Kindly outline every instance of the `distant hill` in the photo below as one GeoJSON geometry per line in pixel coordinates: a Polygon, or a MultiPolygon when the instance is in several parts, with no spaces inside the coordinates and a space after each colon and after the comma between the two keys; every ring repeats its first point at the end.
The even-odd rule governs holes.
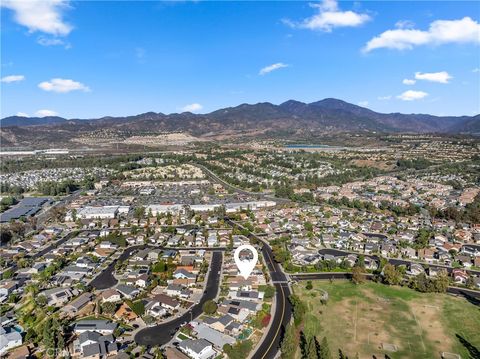
{"type": "Polygon", "coordinates": [[[72,119],[68,120],[60,117],[31,118],[14,116],[0,120],[2,140],[9,144],[39,140],[48,141],[67,141],[78,136],[106,129],[131,135],[165,131],[183,131],[199,137],[230,136],[257,136],[284,137],[294,135],[322,133],[357,132],[404,133],[444,133],[455,134],[459,133],[480,134],[480,116],[447,116],[443,117],[424,114],[378,113],[369,109],[332,98],[328,98],[317,102],[307,103],[291,100],[278,105],[268,103],[246,104],[220,109],[207,114],[194,114],[189,112],[168,114],[151,112],[125,117],[107,117],[86,120],[72,119]],[[30,130],[31,126],[35,126],[35,131],[30,130]]]}
{"type": "Polygon", "coordinates": [[[54,116],[40,117],[33,117],[13,116],[9,116],[11,117],[6,117],[0,120],[0,127],[22,126],[45,125],[64,123],[67,120],[61,117],[54,116]]]}

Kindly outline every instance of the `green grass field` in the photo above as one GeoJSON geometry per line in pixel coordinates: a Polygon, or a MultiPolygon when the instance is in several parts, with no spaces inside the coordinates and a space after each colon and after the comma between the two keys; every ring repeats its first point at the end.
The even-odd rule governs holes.
{"type": "Polygon", "coordinates": [[[324,281],[313,281],[313,289],[307,290],[303,281],[294,286],[294,292],[301,297],[307,306],[303,329],[307,336],[315,335],[320,341],[325,335],[330,343],[331,352],[337,353],[339,348],[352,359],[358,354],[360,358],[384,357],[386,353],[392,358],[417,358],[421,359],[440,358],[442,352],[458,353],[463,358],[471,358],[468,347],[480,349],[480,308],[463,299],[444,294],[429,293],[425,294],[401,287],[391,287],[371,282],[356,286],[348,281],[339,281],[331,283],[324,281]],[[321,291],[327,291],[329,298],[326,305],[320,304],[321,291]],[[463,345],[458,336],[464,338],[463,345]]]}

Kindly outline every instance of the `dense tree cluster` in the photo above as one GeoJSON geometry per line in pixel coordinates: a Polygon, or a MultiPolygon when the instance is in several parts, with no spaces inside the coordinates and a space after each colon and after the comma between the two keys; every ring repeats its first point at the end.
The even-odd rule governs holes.
{"type": "Polygon", "coordinates": [[[441,274],[434,278],[428,277],[423,272],[410,280],[409,285],[411,288],[421,292],[428,292],[445,293],[448,287],[449,283],[449,277],[445,274],[441,274]]]}
{"type": "Polygon", "coordinates": [[[0,193],[9,193],[17,195],[21,194],[25,192],[25,188],[22,187],[17,185],[11,185],[8,183],[3,182],[1,183],[0,184],[0,193]]]}
{"type": "Polygon", "coordinates": [[[401,169],[402,170],[407,169],[411,169],[420,170],[425,169],[431,166],[433,163],[423,158],[418,158],[416,159],[401,159],[397,160],[397,169],[401,169]]]}
{"type": "Polygon", "coordinates": [[[217,304],[212,300],[208,300],[203,304],[202,308],[203,312],[207,314],[212,315],[216,313],[217,309],[217,304]]]}
{"type": "Polygon", "coordinates": [[[223,348],[224,351],[230,359],[242,359],[247,358],[253,346],[253,344],[251,340],[243,340],[245,341],[240,341],[233,345],[226,344],[223,348]]]}
{"type": "Polygon", "coordinates": [[[69,179],[70,180],[66,180],[59,182],[53,181],[49,181],[41,182],[37,185],[38,191],[45,195],[54,196],[68,194],[75,191],[79,189],[79,186],[69,179]]]}
{"type": "Polygon", "coordinates": [[[392,285],[400,285],[403,279],[403,274],[401,270],[393,265],[389,263],[388,263],[384,266],[383,271],[383,280],[385,284],[392,285]]]}
{"type": "Polygon", "coordinates": [[[470,224],[476,223],[480,223],[480,194],[475,197],[473,202],[468,204],[463,208],[458,209],[454,207],[448,207],[442,210],[439,210],[433,207],[428,207],[431,217],[449,220],[453,220],[456,222],[464,222],[470,224]]]}
{"type": "Polygon", "coordinates": [[[55,358],[57,357],[61,357],[61,351],[65,349],[64,329],[60,322],[56,318],[52,317],[47,317],[43,325],[42,342],[43,345],[46,350],[45,352],[47,357],[55,358]]]}

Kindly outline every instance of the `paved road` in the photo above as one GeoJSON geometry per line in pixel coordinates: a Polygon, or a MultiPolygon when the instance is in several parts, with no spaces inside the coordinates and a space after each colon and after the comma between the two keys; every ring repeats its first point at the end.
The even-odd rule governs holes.
{"type": "MultiPolygon", "coordinates": [[[[290,322],[292,311],[290,303],[288,299],[291,293],[288,284],[288,278],[284,273],[280,265],[274,261],[274,255],[268,243],[258,236],[250,233],[250,238],[253,238],[263,244],[262,249],[262,253],[270,273],[270,276],[274,284],[276,291],[276,302],[275,311],[272,317],[272,323],[266,336],[260,345],[256,348],[254,353],[251,358],[254,359],[271,359],[275,357],[279,351],[286,325],[290,322]]],[[[233,226],[237,226],[242,229],[245,229],[242,225],[228,219],[227,222],[233,226]]]]}
{"type": "Polygon", "coordinates": [[[223,253],[219,250],[214,250],[213,254],[204,294],[199,303],[194,305],[191,309],[180,317],[169,322],[152,327],[146,328],[140,331],[135,335],[134,339],[137,344],[149,346],[161,346],[166,344],[171,340],[178,329],[184,322],[188,322],[193,319],[199,316],[203,313],[202,306],[207,300],[215,299],[220,283],[220,274],[223,258],[223,253]]]}
{"type": "Polygon", "coordinates": [[[113,274],[115,267],[116,262],[119,260],[123,261],[130,257],[135,250],[145,249],[147,247],[165,250],[165,249],[178,250],[194,250],[224,251],[227,249],[224,247],[171,247],[165,246],[143,245],[137,245],[135,246],[129,247],[116,259],[111,263],[98,275],[88,284],[92,285],[96,290],[101,290],[110,288],[116,285],[118,281],[113,274]]]}
{"type": "MultiPolygon", "coordinates": [[[[387,258],[389,263],[397,266],[400,265],[409,265],[415,263],[432,267],[437,268],[444,268],[449,274],[454,268],[449,266],[438,264],[430,264],[423,262],[411,261],[404,259],[391,258],[387,258]]],[[[349,254],[354,254],[358,255],[362,254],[357,252],[340,250],[336,249],[320,249],[318,252],[321,254],[329,254],[337,256],[345,256],[349,254]]],[[[480,271],[463,268],[464,270],[468,272],[476,275],[480,275],[480,271]]],[[[378,261],[381,259],[376,255],[363,254],[365,257],[370,257],[378,261]]]]}
{"type": "MultiPolygon", "coordinates": [[[[79,231],[74,231],[67,234],[58,240],[52,243],[43,249],[29,256],[29,258],[34,259],[40,258],[42,256],[50,252],[55,248],[64,243],[68,240],[72,238],[82,232],[81,230],[79,231]]],[[[15,263],[10,266],[2,270],[2,274],[7,270],[9,270],[16,271],[18,268],[16,263],[15,263]]]]}
{"type": "Polygon", "coordinates": [[[47,221],[51,219],[50,213],[53,208],[58,207],[64,205],[68,202],[70,202],[80,196],[80,195],[84,190],[80,189],[64,197],[59,201],[47,209],[36,215],[35,217],[37,220],[37,227],[40,227],[44,225],[47,221]]]}
{"type": "Polygon", "coordinates": [[[286,325],[290,322],[292,311],[290,303],[288,298],[291,294],[287,279],[280,266],[273,258],[273,253],[269,245],[264,244],[262,248],[262,252],[268,267],[270,274],[276,290],[276,301],[275,312],[272,318],[272,323],[265,339],[256,349],[255,353],[253,354],[252,359],[270,359],[275,357],[279,350],[282,338],[284,334],[286,325]]]}
{"type": "MultiPolygon", "coordinates": [[[[350,279],[351,277],[351,273],[347,272],[321,272],[317,273],[307,273],[291,274],[289,275],[290,279],[295,280],[293,281],[314,280],[319,280],[342,279],[350,279]]],[[[373,275],[369,274],[366,274],[367,277],[371,277],[373,275]]]]}
{"type": "Polygon", "coordinates": [[[30,258],[35,259],[40,257],[52,251],[52,249],[56,248],[70,239],[83,232],[85,232],[80,230],[81,231],[74,231],[69,233],[60,239],[54,242],[46,247],[40,251],[32,255],[30,258]]]}
{"type": "Polygon", "coordinates": [[[116,262],[119,260],[123,261],[130,257],[133,252],[138,249],[142,249],[146,247],[145,245],[136,245],[138,246],[133,246],[126,249],[118,258],[114,260],[98,275],[89,283],[91,286],[98,290],[106,289],[112,287],[118,283],[118,281],[113,275],[114,270],[116,262]]]}

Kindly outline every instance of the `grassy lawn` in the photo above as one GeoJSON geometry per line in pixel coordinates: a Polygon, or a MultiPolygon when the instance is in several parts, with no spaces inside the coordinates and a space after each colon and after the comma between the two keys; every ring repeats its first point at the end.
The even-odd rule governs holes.
{"type": "Polygon", "coordinates": [[[480,308],[463,299],[444,294],[425,294],[401,287],[391,287],[371,282],[357,286],[347,281],[338,281],[331,283],[324,281],[312,281],[313,289],[309,290],[305,289],[306,282],[301,282],[294,286],[294,291],[308,305],[302,330],[308,336],[315,335],[320,341],[325,335],[328,339],[332,353],[337,353],[339,348],[352,359],[358,352],[359,358],[383,358],[386,353],[393,359],[398,358],[440,358],[440,353],[445,351],[460,354],[462,358],[469,358],[468,343],[480,350],[480,308]],[[320,304],[321,291],[327,291],[329,298],[326,305],[320,304]],[[464,343],[457,335],[465,339],[464,343]],[[397,351],[390,351],[394,346],[397,351]]]}

